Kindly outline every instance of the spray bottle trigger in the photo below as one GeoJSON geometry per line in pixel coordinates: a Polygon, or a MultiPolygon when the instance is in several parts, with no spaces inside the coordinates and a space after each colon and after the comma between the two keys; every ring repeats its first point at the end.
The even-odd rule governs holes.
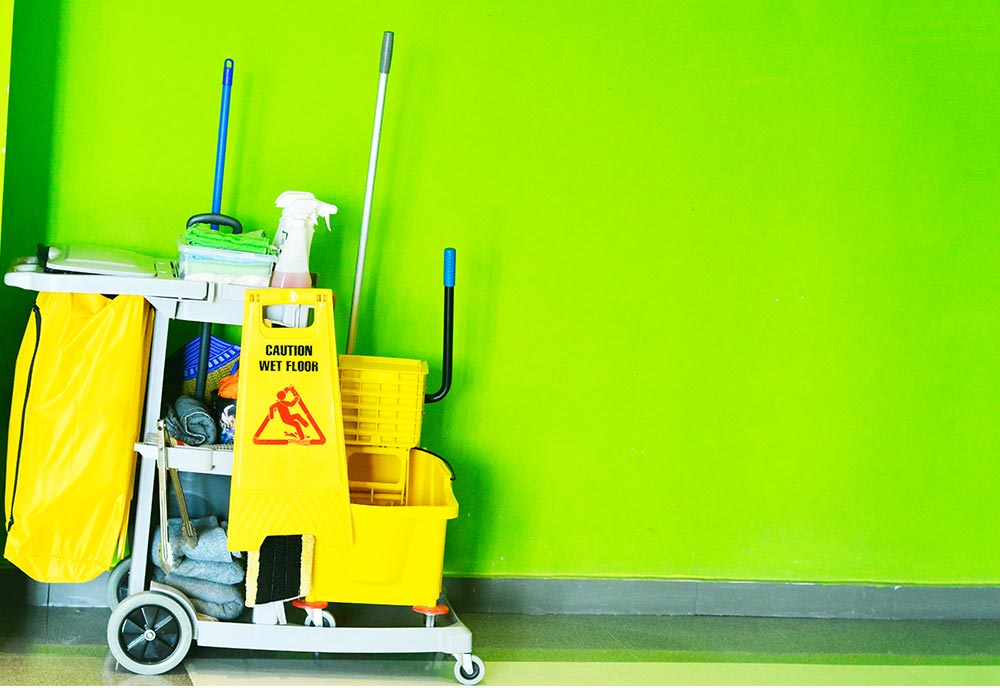
{"type": "Polygon", "coordinates": [[[326,222],[328,230],[332,232],[332,225],[330,221],[330,216],[338,212],[337,206],[331,204],[320,202],[318,209],[318,214],[323,217],[326,222]]]}

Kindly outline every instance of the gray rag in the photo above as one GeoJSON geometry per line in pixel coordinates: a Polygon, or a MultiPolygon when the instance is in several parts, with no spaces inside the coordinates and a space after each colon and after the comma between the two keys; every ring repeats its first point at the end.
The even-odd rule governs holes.
{"type": "MultiPolygon", "coordinates": [[[[191,548],[185,543],[182,536],[182,520],[178,518],[168,519],[168,533],[171,545],[171,574],[200,579],[222,584],[233,584],[242,582],[245,578],[245,572],[242,565],[233,560],[233,556],[227,549],[227,538],[225,530],[219,526],[216,516],[209,516],[191,521],[198,536],[197,547],[191,548]]],[[[163,568],[160,552],[161,532],[156,528],[153,537],[151,556],[154,565],[163,568]]]]}
{"type": "MultiPolygon", "coordinates": [[[[182,527],[182,520],[178,518],[172,518],[168,519],[169,536],[174,554],[172,563],[177,563],[178,555],[199,561],[216,562],[230,562],[234,557],[241,558],[240,553],[229,553],[225,525],[220,525],[215,515],[198,519],[192,519],[192,524],[197,535],[197,545],[193,548],[189,546],[183,538],[182,527]]],[[[155,535],[160,535],[158,529],[155,535]]]]}
{"type": "MultiPolygon", "coordinates": [[[[175,567],[181,563],[186,556],[203,561],[231,561],[231,556],[227,549],[225,532],[223,529],[221,541],[214,531],[222,529],[216,516],[212,515],[192,520],[192,524],[198,537],[198,543],[195,548],[191,548],[185,543],[182,533],[182,518],[168,518],[168,534],[171,547],[171,566],[175,567]],[[196,557],[191,555],[197,551],[196,557]]],[[[160,546],[161,532],[158,527],[154,532],[152,550],[153,563],[162,568],[160,557],[160,546]]]]}
{"type": "MultiPolygon", "coordinates": [[[[185,558],[171,568],[171,575],[177,575],[222,584],[235,584],[245,581],[245,572],[241,565],[234,561],[227,562],[208,562],[185,558]]],[[[153,560],[155,564],[162,569],[162,565],[153,560]]]]}
{"type": "Polygon", "coordinates": [[[166,424],[171,437],[191,446],[197,446],[214,443],[219,435],[215,419],[208,411],[204,404],[192,397],[183,394],[167,411],[166,424]]]}
{"type": "Polygon", "coordinates": [[[167,574],[163,571],[160,553],[161,532],[159,528],[154,531],[150,557],[154,564],[153,575],[155,580],[177,588],[187,595],[198,612],[223,620],[235,620],[243,611],[245,593],[241,584],[246,575],[241,562],[233,561],[234,555],[227,550],[227,538],[224,525],[220,526],[217,517],[211,515],[191,521],[198,536],[197,546],[192,548],[185,544],[182,535],[182,520],[178,518],[167,519],[168,533],[171,543],[171,573],[167,574]]]}
{"type": "Polygon", "coordinates": [[[190,599],[197,612],[224,621],[233,620],[239,617],[244,608],[243,602],[231,602],[224,604],[219,604],[205,601],[194,598],[190,599]]]}
{"type": "Polygon", "coordinates": [[[183,543],[182,552],[189,559],[206,562],[231,562],[233,557],[228,548],[227,533],[220,525],[200,531],[196,528],[198,538],[197,547],[191,548],[183,543]]]}
{"type": "Polygon", "coordinates": [[[236,585],[226,585],[175,574],[165,574],[160,568],[154,568],[153,573],[154,579],[179,590],[189,597],[196,610],[201,613],[223,620],[231,620],[237,618],[244,610],[242,586],[236,585]]]}

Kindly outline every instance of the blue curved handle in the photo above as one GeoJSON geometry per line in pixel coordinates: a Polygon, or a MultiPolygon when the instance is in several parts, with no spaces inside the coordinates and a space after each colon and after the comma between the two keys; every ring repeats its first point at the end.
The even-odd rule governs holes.
{"type": "Polygon", "coordinates": [[[455,287],[456,263],[456,252],[454,248],[446,248],[444,254],[445,261],[444,270],[444,287],[455,287]]]}
{"type": "Polygon", "coordinates": [[[446,248],[444,252],[445,261],[444,270],[444,308],[443,331],[442,377],[441,388],[433,394],[425,394],[424,399],[426,404],[435,403],[442,400],[449,392],[452,380],[453,360],[454,296],[456,250],[452,248],[446,248]]]}

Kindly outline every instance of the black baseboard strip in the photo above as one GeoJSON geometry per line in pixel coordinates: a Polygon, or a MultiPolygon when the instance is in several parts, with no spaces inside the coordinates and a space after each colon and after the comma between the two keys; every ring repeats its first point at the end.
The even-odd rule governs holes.
{"type": "MultiPolygon", "coordinates": [[[[974,586],[941,587],[696,581],[595,579],[446,577],[444,586],[450,603],[459,614],[468,613],[718,616],[922,620],[1000,620],[1000,587],[974,586]]],[[[0,570],[0,605],[99,607],[106,605],[106,574],[86,584],[42,584],[29,580],[17,570],[0,570]]]]}
{"type": "Polygon", "coordinates": [[[584,579],[448,578],[444,584],[450,602],[457,610],[487,613],[750,616],[769,617],[926,620],[937,619],[1000,619],[1000,587],[958,587],[853,585],[740,582],[584,579]]]}

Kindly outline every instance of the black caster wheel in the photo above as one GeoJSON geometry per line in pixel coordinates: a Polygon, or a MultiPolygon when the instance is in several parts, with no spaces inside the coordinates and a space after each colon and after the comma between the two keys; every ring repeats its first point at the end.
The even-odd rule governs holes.
{"type": "Polygon", "coordinates": [[[108,622],[107,638],[111,652],[120,665],[134,673],[146,675],[162,674],[176,667],[185,657],[191,646],[193,638],[193,625],[187,612],[179,602],[165,594],[146,591],[128,597],[115,607],[108,622]]]}

